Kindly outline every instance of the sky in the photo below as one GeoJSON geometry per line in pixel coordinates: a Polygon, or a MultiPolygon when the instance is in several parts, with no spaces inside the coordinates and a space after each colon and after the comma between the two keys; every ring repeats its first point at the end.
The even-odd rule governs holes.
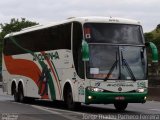
{"type": "Polygon", "coordinates": [[[121,18],[134,19],[140,21],[143,27],[143,31],[145,32],[149,32],[156,28],[157,25],[160,24],[160,0],[1,0],[0,5],[0,23],[7,23],[9,22],[11,18],[25,18],[29,20],[37,22],[41,24],[45,24],[51,22],[58,21],[66,19],[70,17],[92,16],[121,17],[121,18]]]}

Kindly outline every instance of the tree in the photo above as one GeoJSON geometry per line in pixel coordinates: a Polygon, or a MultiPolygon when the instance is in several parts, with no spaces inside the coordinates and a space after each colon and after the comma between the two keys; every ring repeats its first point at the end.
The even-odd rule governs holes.
{"type": "Polygon", "coordinates": [[[160,29],[160,24],[158,24],[156,28],[156,29],[160,29]]]}
{"type": "MultiPolygon", "coordinates": [[[[16,32],[22,30],[24,28],[32,26],[39,24],[38,23],[27,20],[24,18],[19,19],[21,20],[13,18],[12,18],[10,22],[11,23],[3,23],[5,24],[1,23],[0,26],[0,27],[2,31],[0,33],[0,53],[2,53],[2,46],[3,40],[5,36],[6,35],[12,32],[16,32]]],[[[1,54],[0,56],[0,66],[1,64],[1,54]]]]}
{"type": "Polygon", "coordinates": [[[144,35],[146,42],[148,42],[153,41],[154,38],[152,37],[154,37],[152,33],[144,33],[144,35]]]}
{"type": "Polygon", "coordinates": [[[39,24],[38,23],[29,21],[24,18],[21,18],[21,20],[13,18],[12,18],[10,22],[11,23],[6,23],[2,24],[1,22],[0,26],[2,30],[0,34],[0,39],[2,40],[6,34],[13,32],[20,31],[21,29],[35,25],[39,24]]]}

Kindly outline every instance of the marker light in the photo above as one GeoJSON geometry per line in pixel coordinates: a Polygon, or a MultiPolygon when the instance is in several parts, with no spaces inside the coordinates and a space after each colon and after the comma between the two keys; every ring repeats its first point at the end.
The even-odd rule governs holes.
{"type": "Polygon", "coordinates": [[[88,90],[95,92],[103,92],[104,90],[100,88],[94,87],[88,87],[88,90]]]}
{"type": "Polygon", "coordinates": [[[147,97],[145,95],[144,99],[146,102],[147,97]]]}
{"type": "Polygon", "coordinates": [[[88,96],[88,99],[92,99],[92,96],[88,96]]]}
{"type": "Polygon", "coordinates": [[[136,92],[144,92],[144,88],[140,88],[136,90],[138,91],[136,92]]]}

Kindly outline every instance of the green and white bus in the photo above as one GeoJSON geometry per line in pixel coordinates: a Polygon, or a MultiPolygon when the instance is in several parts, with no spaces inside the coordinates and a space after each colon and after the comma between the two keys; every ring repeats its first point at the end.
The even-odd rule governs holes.
{"type": "Polygon", "coordinates": [[[138,21],[120,18],[104,17],[79,17],[68,19],[64,21],[46,25],[33,26],[14,33],[8,34],[4,39],[2,71],[3,77],[3,90],[9,94],[14,96],[15,101],[22,102],[29,100],[29,98],[64,101],[69,109],[73,109],[82,103],[87,104],[113,104],[117,110],[125,110],[129,102],[130,103],[144,103],[146,100],[148,86],[147,73],[147,68],[146,45],[151,47],[153,55],[153,62],[157,62],[158,59],[156,46],[152,43],[145,44],[142,28],[138,21]]]}

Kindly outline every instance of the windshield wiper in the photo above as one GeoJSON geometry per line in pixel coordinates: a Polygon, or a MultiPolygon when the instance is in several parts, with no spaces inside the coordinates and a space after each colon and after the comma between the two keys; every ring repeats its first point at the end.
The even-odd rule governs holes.
{"type": "Polygon", "coordinates": [[[126,67],[133,80],[136,81],[136,79],[129,65],[126,60],[126,59],[123,58],[123,52],[121,51],[122,64],[122,68],[123,66],[127,66],[126,67]]]}
{"type": "Polygon", "coordinates": [[[116,60],[113,64],[106,77],[104,80],[104,81],[108,80],[108,79],[116,66],[116,70],[117,68],[117,64],[119,60],[117,58],[117,51],[116,53],[116,60]]]}

